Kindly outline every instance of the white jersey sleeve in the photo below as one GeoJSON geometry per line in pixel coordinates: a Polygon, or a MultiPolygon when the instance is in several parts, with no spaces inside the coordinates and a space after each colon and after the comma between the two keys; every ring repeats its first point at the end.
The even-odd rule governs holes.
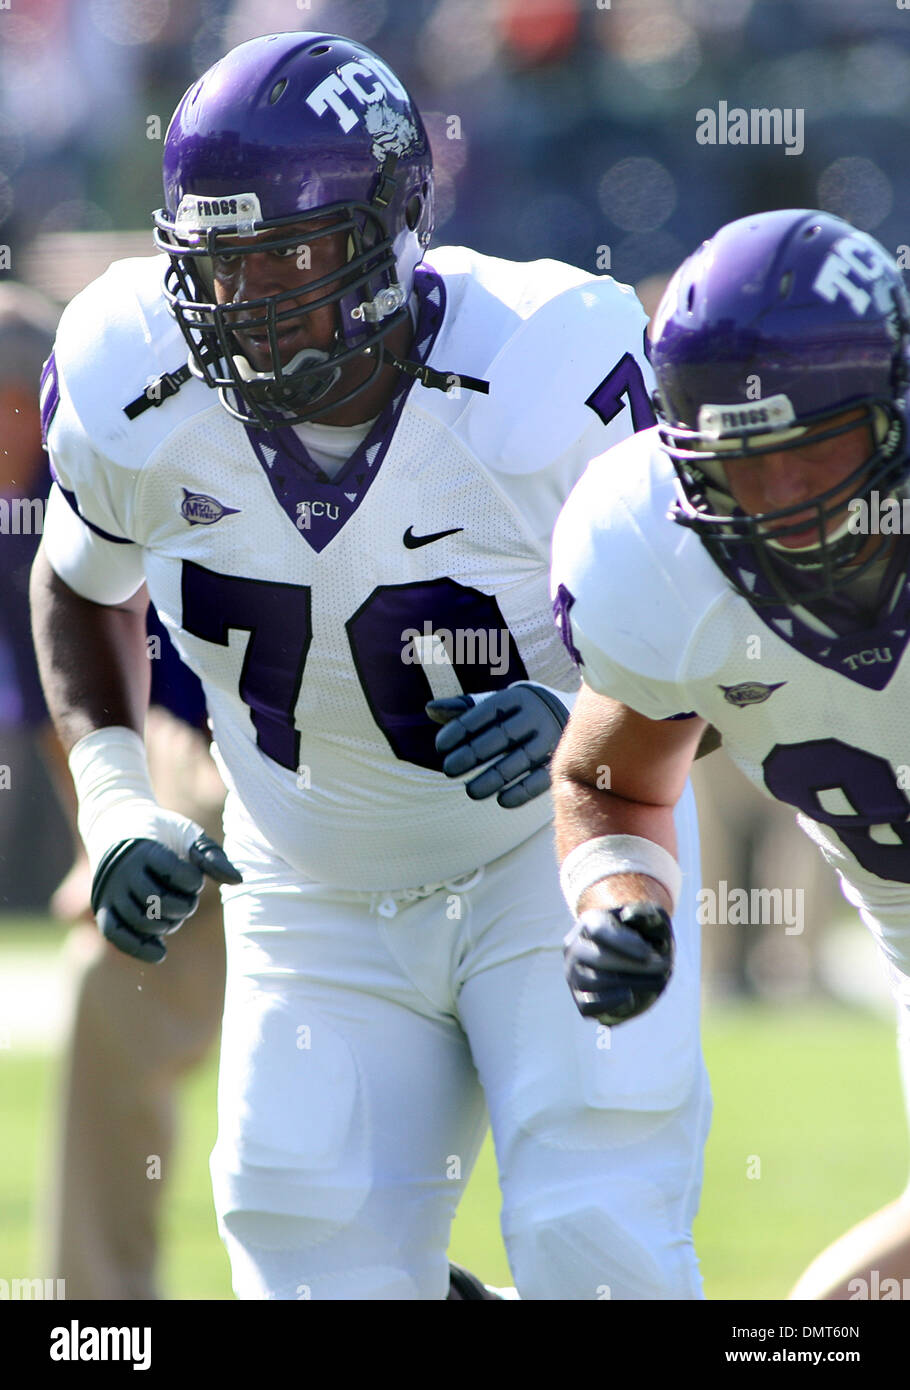
{"type": "Polygon", "coordinates": [[[123,603],[135,593],[144,581],[143,553],[140,547],[128,542],[122,544],[103,538],[90,528],[67,500],[58,482],[51,489],[45,514],[43,534],[43,549],[52,569],[71,589],[82,597],[96,603],[108,605],[123,603]]]}
{"type": "Polygon", "coordinates": [[[47,399],[46,444],[55,481],[50,494],[43,534],[44,551],[54,571],[81,597],[103,604],[114,604],[130,597],[143,581],[142,551],[127,534],[124,518],[127,508],[122,476],[91,444],[70,395],[67,381],[58,364],[57,351],[62,347],[61,358],[66,363],[69,352],[65,325],[58,335],[56,349],[49,362],[52,395],[47,399]]]}
{"type": "Polygon", "coordinates": [[[653,540],[668,536],[664,522],[674,492],[668,462],[656,447],[656,430],[638,435],[591,462],[560,515],[553,537],[551,590],[557,621],[568,649],[580,663],[585,682],[598,693],[615,698],[653,721],[695,712],[681,675],[689,634],[702,615],[705,599],[704,586],[698,582],[703,556],[697,542],[684,531],[670,532],[674,553],[668,558],[677,565],[680,546],[691,549],[692,584],[677,585],[653,540]],[[642,524],[642,515],[652,515],[657,525],[642,524]]]}
{"type": "MultiPolygon", "coordinates": [[[[54,348],[42,378],[42,425],[54,480],[44,528],[44,550],[54,571],[77,593],[98,603],[120,603],[138,589],[144,578],[143,515],[136,499],[138,479],[162,431],[153,408],[141,420],[129,421],[124,409],[157,377],[180,366],[186,355],[177,327],[168,320],[160,290],[164,257],[120,261],[73,299],[61,317],[54,348]]],[[[171,418],[182,412],[172,407],[171,418]]]]}

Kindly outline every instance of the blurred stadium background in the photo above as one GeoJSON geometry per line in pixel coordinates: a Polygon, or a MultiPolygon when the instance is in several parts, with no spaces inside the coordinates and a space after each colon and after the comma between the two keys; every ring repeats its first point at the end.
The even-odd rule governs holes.
{"type": "MultiPolygon", "coordinates": [[[[910,260],[910,186],[904,172],[910,124],[910,14],[896,0],[479,0],[14,0],[0,12],[0,280],[25,281],[62,305],[115,257],[152,253],[149,211],[160,203],[160,155],[169,115],[186,86],[227,48],[257,34],[296,27],[341,32],[374,46],[407,82],[428,120],[438,168],[437,243],[464,242],[483,252],[522,260],[550,255],[637,285],[649,309],[668,272],[720,223],[752,211],[784,206],[821,206],[872,232],[893,253],[910,260]],[[723,100],[731,107],[799,109],[805,112],[805,149],[789,156],[782,145],[701,145],[696,139],[696,113],[723,100]]],[[[892,1010],[874,949],[790,816],[754,794],[720,754],[711,755],[698,772],[707,885],[802,889],[806,930],[788,934],[783,925],[705,926],[706,1050],[715,1090],[715,1116],[697,1236],[709,1298],[783,1297],[809,1258],[854,1221],[896,1195],[906,1180],[907,1140],[897,1074],[892,1010]]],[[[40,1264],[40,1227],[59,1050],[67,1011],[68,932],[47,913],[50,896],[72,860],[71,835],[52,791],[35,731],[24,726],[2,615],[25,602],[3,553],[7,537],[0,532],[0,770],[0,921],[0,1277],[51,1276],[40,1264]]],[[[181,1152],[168,1211],[165,1287],[172,1298],[230,1298],[228,1267],[213,1227],[206,1160],[214,1134],[214,1058],[187,1086],[181,1152]]],[[[499,1234],[495,1168],[488,1147],[457,1221],[451,1253],[494,1283],[510,1283],[499,1234]]],[[[0,498],[17,490],[0,469],[0,498]]]]}

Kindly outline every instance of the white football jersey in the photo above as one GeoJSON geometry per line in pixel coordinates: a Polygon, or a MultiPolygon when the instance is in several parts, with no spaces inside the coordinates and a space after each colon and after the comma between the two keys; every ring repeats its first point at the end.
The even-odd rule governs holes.
{"type": "Polygon", "coordinates": [[[553,814],[548,795],[514,811],[468,799],[461,784],[444,777],[424,705],[432,696],[491,691],[525,678],[570,693],[578,678],[551,624],[548,599],[549,542],[556,515],[590,458],[650,421],[643,313],[631,289],[555,262],[510,263],[450,247],[433,253],[417,277],[418,318],[412,354],[454,376],[447,394],[402,377],[399,391],[332,481],[313,463],[294,430],[250,431],[227,414],[212,390],[193,377],[174,395],[130,418],[124,410],[157,378],[182,366],[187,350],[160,293],[165,257],[119,262],[67,307],[43,382],[42,407],[56,484],[47,513],[44,542],[52,568],[78,593],[102,604],[122,601],[147,579],[150,597],[185,660],[203,681],[214,739],[229,788],[273,851],[302,877],[356,889],[391,889],[445,881],[498,857],[526,839],[553,814]],[[489,397],[459,387],[457,372],[489,380],[489,397]]]}
{"type": "Polygon", "coordinates": [[[654,721],[694,712],[719,729],[731,758],[763,792],[798,808],[802,825],[846,880],[845,889],[884,942],[891,959],[910,966],[910,585],[897,579],[892,604],[878,624],[842,636],[785,607],[755,608],[733,589],[694,533],[673,522],[668,514],[680,488],[671,463],[651,428],[594,460],[568,500],[554,533],[552,590],[563,637],[580,654],[585,681],[654,721]]]}

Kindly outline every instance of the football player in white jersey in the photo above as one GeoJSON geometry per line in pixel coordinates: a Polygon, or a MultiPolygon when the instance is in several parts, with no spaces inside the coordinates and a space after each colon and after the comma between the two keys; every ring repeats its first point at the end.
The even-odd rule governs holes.
{"type": "Polygon", "coordinates": [[[519,1295],[535,1299],[700,1298],[702,1289],[691,1238],[710,1105],[698,1031],[697,837],[690,798],[677,813],[689,913],[679,916],[676,971],[658,1006],[616,1035],[584,1025],[565,991],[560,960],[566,915],[552,853],[548,766],[578,682],[548,615],[549,542],[556,515],[589,458],[652,421],[641,309],[630,289],[549,260],[523,266],[448,247],[423,258],[433,227],[432,165],[422,119],[396,76],[371,51],[337,36],[299,33],[258,38],[233,50],[188,91],[164,142],[165,207],[155,216],[160,257],[117,263],[66,310],[42,388],[47,441],[56,478],[33,582],[34,625],[45,685],[80,796],[80,825],[94,871],[93,907],[105,936],[142,961],[159,961],[208,874],[223,882],[228,969],[213,1176],[216,1210],[242,1298],[443,1299],[449,1224],[490,1118],[501,1171],[504,1237],[519,1295]],[[186,661],[201,677],[227,796],[224,849],[152,800],[141,737],[147,665],[138,611],[142,582],[186,661]]]}
{"type": "MultiPolygon", "coordinates": [[[[767,794],[795,806],[800,823],[841,876],[842,889],[880,944],[894,981],[905,1047],[910,1003],[910,801],[904,780],[910,760],[906,713],[910,696],[910,591],[907,544],[898,520],[907,509],[910,306],[897,265],[874,239],[827,213],[789,209],[757,215],[726,225],[683,264],[668,286],[651,329],[659,424],[595,459],[573,492],[555,530],[552,586],[558,622],[585,680],[553,767],[558,847],[565,879],[587,884],[565,958],[570,986],[581,1013],[601,1017],[623,979],[614,954],[619,910],[660,921],[669,951],[668,898],[675,848],[671,815],[705,725],[718,729],[733,760],[767,794]],[[627,862],[650,878],[631,887],[614,875],[627,862]]],[[[891,1239],[910,1236],[910,1209],[902,1202],[864,1233],[869,1254],[888,1224],[891,1239]]],[[[851,1260],[862,1259],[862,1242],[853,1241],[851,1260]]]]}

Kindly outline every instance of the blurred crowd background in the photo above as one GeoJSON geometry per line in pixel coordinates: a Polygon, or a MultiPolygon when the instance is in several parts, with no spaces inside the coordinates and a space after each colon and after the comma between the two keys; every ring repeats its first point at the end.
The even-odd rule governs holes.
{"type": "MultiPolygon", "coordinates": [[[[896,0],[11,0],[0,12],[0,281],[20,281],[44,293],[58,309],[117,255],[152,253],[149,212],[161,202],[160,159],[169,116],[185,88],[229,47],[258,34],[297,28],[340,32],[375,47],[409,86],[428,123],[437,164],[437,243],[466,243],[485,253],[517,259],[551,256],[637,284],[648,309],[668,272],[718,225],[747,212],[785,206],[823,206],[876,235],[893,254],[910,241],[910,183],[904,175],[910,124],[910,13],[896,0]],[[722,101],[732,107],[804,110],[804,152],[788,156],[783,146],[703,145],[696,140],[697,112],[722,101]]],[[[828,988],[824,959],[810,944],[843,905],[807,843],[804,853],[789,812],[767,806],[714,754],[700,779],[705,811],[706,881],[805,885],[808,917],[805,938],[761,935],[726,927],[709,944],[713,979],[724,990],[828,988]]],[[[39,718],[26,719],[15,690],[29,677],[14,665],[11,614],[22,603],[27,547],[0,533],[0,765],[13,766],[13,784],[0,798],[0,910],[43,909],[72,856],[72,841],[37,750],[39,718]]],[[[40,485],[0,465],[0,499],[40,485]]]]}
{"type": "Polygon", "coordinates": [[[0,13],[0,224],[5,242],[24,254],[43,233],[149,228],[149,210],[160,202],[160,145],[171,111],[189,83],[231,46],[257,34],[296,28],[338,31],[374,46],[404,78],[429,122],[439,171],[439,239],[518,259],[552,255],[592,269],[599,244],[612,246],[614,275],[630,283],[672,267],[717,225],[757,207],[815,204],[845,216],[894,247],[907,236],[910,184],[902,177],[910,111],[910,14],[891,0],[588,0],[19,0],[0,13]],[[724,99],[732,106],[805,109],[806,152],[788,157],[780,147],[702,146],[695,139],[695,112],[724,99]],[[450,115],[460,116],[461,134],[451,138],[450,115]]]}

